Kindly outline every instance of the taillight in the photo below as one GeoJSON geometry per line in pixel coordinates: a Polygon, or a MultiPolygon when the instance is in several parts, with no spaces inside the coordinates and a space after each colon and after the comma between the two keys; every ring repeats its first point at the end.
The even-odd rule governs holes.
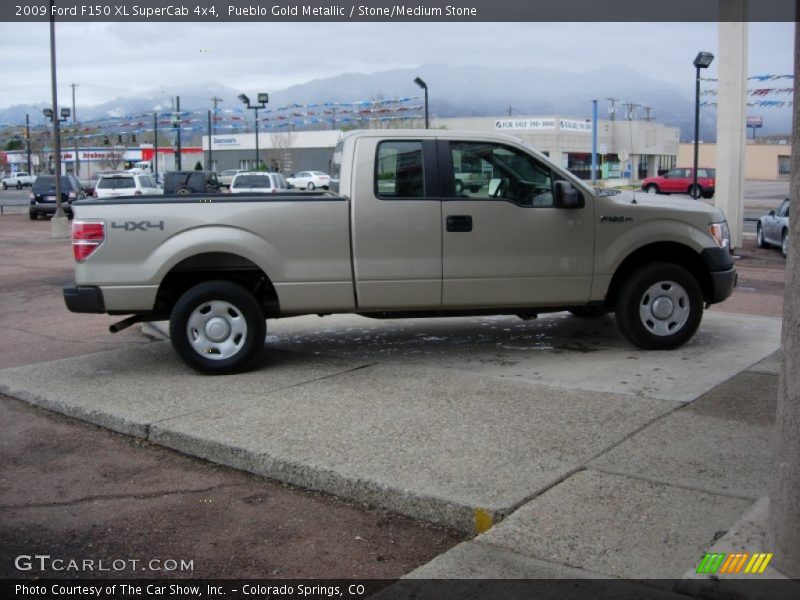
{"type": "Polygon", "coordinates": [[[105,235],[105,225],[103,221],[91,221],[73,220],[72,225],[72,245],[74,258],[77,262],[81,262],[87,259],[99,246],[104,241],[105,235]]]}

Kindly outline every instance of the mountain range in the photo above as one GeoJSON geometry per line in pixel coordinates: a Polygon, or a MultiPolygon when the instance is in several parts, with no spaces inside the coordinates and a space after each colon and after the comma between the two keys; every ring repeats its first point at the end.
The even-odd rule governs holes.
{"type": "MultiPolygon", "coordinates": [[[[429,87],[430,114],[435,117],[451,117],[517,115],[557,115],[590,119],[593,99],[599,99],[600,118],[607,118],[608,98],[617,98],[617,118],[625,118],[623,103],[632,102],[638,105],[637,118],[645,117],[645,106],[650,108],[650,117],[681,129],[681,140],[693,140],[694,114],[694,99],[682,88],[656,79],[628,67],[610,68],[579,73],[539,68],[517,68],[429,64],[414,68],[394,69],[370,74],[342,73],[273,92],[265,82],[264,91],[270,92],[270,106],[331,102],[349,102],[382,98],[421,96],[422,91],[414,82],[415,77],[421,77],[429,87]]],[[[135,96],[122,96],[98,105],[77,107],[80,121],[171,109],[170,100],[163,88],[135,96]]],[[[181,110],[205,110],[212,107],[211,97],[222,98],[221,108],[242,107],[237,97],[241,91],[216,82],[202,82],[189,86],[175,86],[165,82],[171,94],[181,96],[181,110]]],[[[40,123],[41,110],[49,104],[44,102],[30,105],[17,105],[0,109],[0,124],[23,124],[27,113],[32,115],[32,122],[40,123]]],[[[770,108],[764,118],[764,127],[758,135],[788,134],[791,130],[791,109],[770,108]]],[[[714,107],[704,107],[701,112],[701,139],[713,141],[716,135],[716,116],[714,107]]],[[[258,90],[248,90],[251,96],[258,90]]]]}

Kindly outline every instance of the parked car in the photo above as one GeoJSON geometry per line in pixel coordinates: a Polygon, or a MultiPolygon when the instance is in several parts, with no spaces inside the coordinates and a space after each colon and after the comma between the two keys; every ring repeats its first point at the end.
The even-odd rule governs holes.
{"type": "Polygon", "coordinates": [[[219,192],[221,187],[216,173],[211,171],[205,171],[193,170],[191,171],[174,171],[168,172],[164,175],[163,188],[163,194],[177,194],[214,193],[219,192]]]}
{"type": "Polygon", "coordinates": [[[237,169],[230,169],[222,171],[218,174],[218,179],[221,186],[224,187],[229,188],[235,175],[244,171],[237,169]]]}
{"type": "Polygon", "coordinates": [[[313,190],[317,188],[328,189],[330,182],[330,176],[326,173],[319,171],[301,171],[286,179],[287,183],[293,187],[301,189],[313,190]]]}
{"type": "Polygon", "coordinates": [[[715,169],[709,168],[697,168],[697,183],[698,189],[692,193],[694,168],[674,168],[662,176],[643,179],[641,186],[643,190],[652,194],[668,194],[675,193],[688,194],[695,198],[712,198],[715,192],[715,169]]]}
{"type": "Polygon", "coordinates": [[[162,194],[163,192],[157,185],[155,181],[150,175],[133,173],[118,173],[116,174],[104,175],[99,178],[96,184],[93,195],[96,198],[119,197],[139,195],[153,195],[162,194]]]}
{"type": "Polygon", "coordinates": [[[789,198],[785,198],[781,203],[777,210],[772,210],[766,215],[759,218],[757,225],[757,246],[760,248],[767,248],[773,246],[780,246],[783,256],[787,257],[789,236],[789,198]]]}
{"type": "MultiPolygon", "coordinates": [[[[55,213],[56,207],[55,176],[51,175],[39,175],[34,182],[29,197],[30,201],[29,216],[33,221],[41,215],[51,215],[55,213]]],[[[72,175],[62,175],[61,180],[61,191],[62,207],[68,216],[72,215],[71,203],[86,197],[85,193],[78,179],[72,175]]]]}
{"type": "Polygon", "coordinates": [[[256,172],[244,172],[238,174],[234,177],[230,187],[230,194],[253,193],[275,193],[288,190],[288,185],[286,180],[280,173],[256,172]]]}
{"type": "Polygon", "coordinates": [[[35,176],[30,175],[26,172],[17,172],[3,178],[2,181],[2,188],[5,190],[11,187],[15,187],[18,189],[32,185],[35,179],[35,176]]]}

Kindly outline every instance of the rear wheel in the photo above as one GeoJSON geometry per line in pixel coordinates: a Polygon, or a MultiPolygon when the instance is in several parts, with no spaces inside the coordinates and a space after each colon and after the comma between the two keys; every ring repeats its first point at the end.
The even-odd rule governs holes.
{"type": "Polygon", "coordinates": [[[650,185],[646,186],[645,191],[649,194],[657,194],[659,193],[659,189],[657,185],[653,184],[648,184],[650,185]]]}
{"type": "Polygon", "coordinates": [[[677,348],[690,339],[699,326],[703,311],[703,300],[700,288],[692,274],[682,267],[671,263],[656,263],[642,266],[631,274],[622,286],[616,305],[616,318],[619,328],[629,341],[644,349],[670,349],[677,348]]]}
{"type": "Polygon", "coordinates": [[[703,191],[702,187],[698,184],[699,185],[692,185],[688,188],[687,192],[691,197],[695,199],[699,199],[703,195],[703,191]]]}
{"type": "Polygon", "coordinates": [[[756,238],[757,247],[761,249],[769,247],[764,238],[763,231],[761,223],[758,223],[757,226],[757,240],[756,238]]]}
{"type": "Polygon", "coordinates": [[[8,186],[6,182],[2,182],[2,186],[3,190],[7,190],[8,188],[8,186]]]}
{"type": "Polygon", "coordinates": [[[181,195],[188,195],[192,193],[192,189],[184,187],[176,190],[176,194],[181,195]]]}
{"type": "Polygon", "coordinates": [[[789,244],[788,230],[784,229],[782,233],[782,238],[781,249],[783,257],[787,257],[788,253],[788,242],[789,244]]]}
{"type": "Polygon", "coordinates": [[[199,372],[207,374],[226,374],[240,372],[250,367],[263,349],[266,332],[266,325],[263,312],[258,302],[251,292],[236,283],[222,280],[212,280],[195,285],[183,294],[173,308],[170,323],[170,336],[173,347],[186,364],[199,372]]]}
{"type": "Polygon", "coordinates": [[[307,185],[307,190],[311,191],[315,190],[315,185],[313,182],[309,182],[307,185]]]}

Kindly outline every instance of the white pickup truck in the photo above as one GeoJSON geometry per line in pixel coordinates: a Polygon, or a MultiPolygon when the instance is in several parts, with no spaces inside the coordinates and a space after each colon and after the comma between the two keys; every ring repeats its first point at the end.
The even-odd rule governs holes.
{"type": "Polygon", "coordinates": [[[229,373],[249,368],[264,346],[267,319],[306,314],[356,313],[380,318],[514,313],[525,319],[546,312],[569,310],[583,318],[615,312],[620,329],[631,342],[646,349],[672,349],[688,341],[700,324],[704,305],[722,301],[731,294],[736,282],[726,220],[720,211],[698,202],[624,193],[600,193],[516,139],[499,135],[446,131],[378,130],[348,133],[336,147],[332,161],[331,192],[143,197],[74,202],[73,248],[76,261],[75,284],[64,288],[65,303],[72,312],[133,315],[112,326],[113,332],[140,321],[170,319],[171,344],[186,363],[203,373],[229,373]],[[466,164],[485,179],[474,191],[457,185],[466,164]]]}
{"type": "Polygon", "coordinates": [[[30,175],[26,172],[18,172],[3,178],[0,183],[5,191],[10,187],[15,187],[19,189],[32,186],[36,176],[30,175]]]}

